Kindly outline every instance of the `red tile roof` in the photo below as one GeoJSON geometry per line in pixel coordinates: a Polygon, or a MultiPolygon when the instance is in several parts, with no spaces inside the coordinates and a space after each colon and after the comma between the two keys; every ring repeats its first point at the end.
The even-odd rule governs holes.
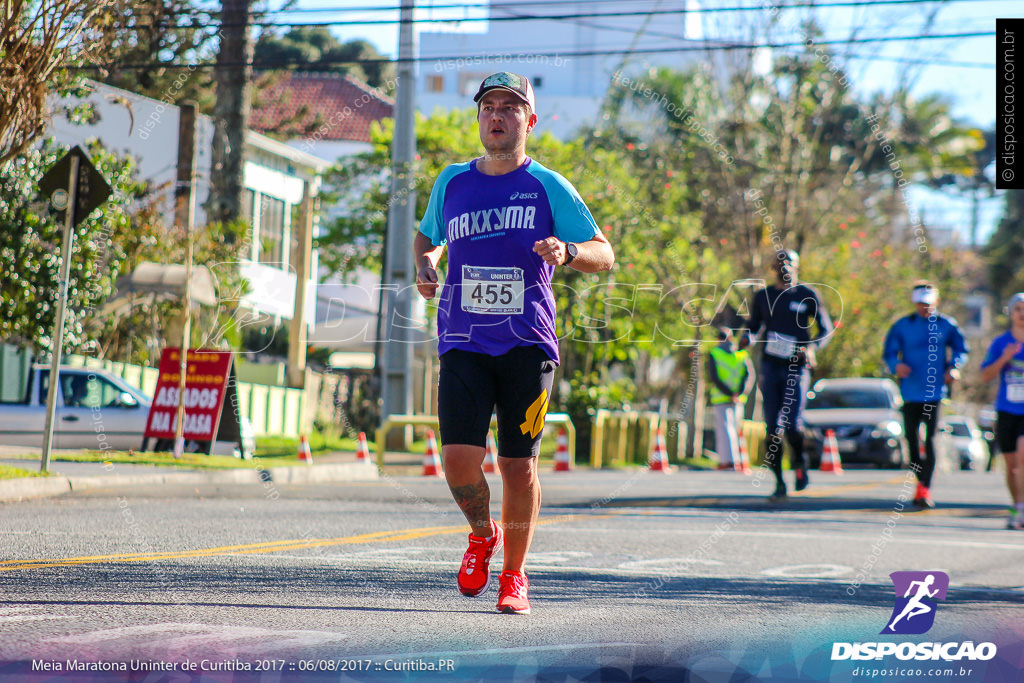
{"type": "Polygon", "coordinates": [[[250,127],[255,131],[307,137],[318,136],[318,139],[370,142],[370,124],[381,119],[393,117],[394,100],[357,79],[338,74],[293,72],[273,74],[273,84],[262,90],[250,116],[250,127]],[[306,111],[298,115],[303,107],[306,111]]]}

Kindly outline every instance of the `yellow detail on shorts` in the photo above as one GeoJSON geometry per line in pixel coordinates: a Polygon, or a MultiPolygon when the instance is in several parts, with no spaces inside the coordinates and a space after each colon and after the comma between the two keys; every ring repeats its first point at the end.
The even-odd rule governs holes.
{"type": "Polygon", "coordinates": [[[546,388],[526,411],[526,419],[520,426],[521,430],[524,435],[529,433],[533,439],[541,432],[544,426],[545,418],[548,405],[548,396],[546,388]]]}

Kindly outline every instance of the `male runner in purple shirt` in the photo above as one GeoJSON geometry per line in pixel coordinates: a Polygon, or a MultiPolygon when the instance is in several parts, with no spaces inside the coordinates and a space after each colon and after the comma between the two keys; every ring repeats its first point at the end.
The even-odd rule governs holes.
{"type": "Polygon", "coordinates": [[[528,582],[523,569],[540,508],[541,496],[536,463],[558,354],[552,277],[557,266],[568,266],[584,273],[610,270],[615,255],[576,190],[563,178],[525,155],[526,140],[537,121],[534,93],[528,78],[503,71],[485,78],[477,93],[479,135],[487,154],[470,162],[450,165],[438,176],[414,243],[418,292],[429,301],[439,286],[436,268],[447,246],[447,273],[438,306],[439,372],[438,407],[445,477],[472,530],[457,580],[461,593],[474,598],[488,589],[490,557],[505,543],[504,562],[499,581],[498,612],[529,614],[528,582]],[[498,413],[498,464],[503,484],[502,525],[490,517],[490,491],[482,467],[491,412],[498,413]]]}

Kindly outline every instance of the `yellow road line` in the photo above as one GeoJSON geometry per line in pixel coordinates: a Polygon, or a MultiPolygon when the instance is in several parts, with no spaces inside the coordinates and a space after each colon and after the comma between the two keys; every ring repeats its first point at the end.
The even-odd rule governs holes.
{"type": "Polygon", "coordinates": [[[862,484],[852,484],[832,486],[825,488],[815,488],[801,492],[794,492],[794,497],[821,497],[830,496],[836,493],[843,493],[852,491],[869,490],[892,484],[897,484],[906,480],[906,476],[901,475],[879,482],[874,482],[862,484]]]}
{"type": "MultiPolygon", "coordinates": [[[[270,553],[291,550],[335,545],[360,544],[382,541],[412,540],[432,536],[467,532],[466,526],[446,526],[442,527],[426,527],[378,532],[327,539],[296,539],[240,545],[233,545],[187,551],[158,553],[140,553],[78,557],[61,559],[13,560],[0,562],[0,572],[27,569],[127,562],[138,562],[224,555],[270,553]]],[[[552,518],[538,520],[538,526],[580,518],[584,515],[561,515],[552,518]]]]}

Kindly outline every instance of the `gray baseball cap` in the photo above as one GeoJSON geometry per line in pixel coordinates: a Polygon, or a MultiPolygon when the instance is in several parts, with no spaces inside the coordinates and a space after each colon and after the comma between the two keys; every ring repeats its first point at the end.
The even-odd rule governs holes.
{"type": "Polygon", "coordinates": [[[486,92],[495,89],[503,89],[516,95],[530,106],[532,111],[536,114],[535,94],[529,79],[522,75],[509,72],[499,72],[489,76],[482,81],[476,94],[473,98],[474,102],[479,102],[486,92]]]}

